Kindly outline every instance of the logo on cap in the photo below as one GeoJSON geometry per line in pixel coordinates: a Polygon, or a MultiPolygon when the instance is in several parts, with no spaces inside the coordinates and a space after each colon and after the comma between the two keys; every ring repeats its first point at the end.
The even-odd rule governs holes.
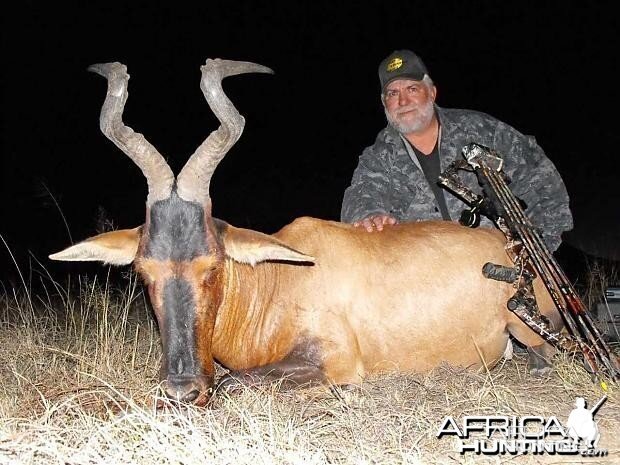
{"type": "Polygon", "coordinates": [[[396,57],[395,57],[388,63],[386,68],[389,73],[398,69],[402,66],[403,62],[402,58],[396,57]]]}

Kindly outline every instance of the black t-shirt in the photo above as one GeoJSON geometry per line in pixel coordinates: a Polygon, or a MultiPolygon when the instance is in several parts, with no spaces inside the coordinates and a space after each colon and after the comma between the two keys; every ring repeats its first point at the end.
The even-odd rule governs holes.
{"type": "Polygon", "coordinates": [[[451,219],[449,214],[443,190],[438,183],[438,178],[440,174],[440,162],[438,152],[438,144],[437,141],[431,153],[427,155],[424,154],[417,149],[411,143],[411,146],[419,162],[425,176],[428,181],[437,201],[441,215],[444,220],[449,220],[451,219]]]}

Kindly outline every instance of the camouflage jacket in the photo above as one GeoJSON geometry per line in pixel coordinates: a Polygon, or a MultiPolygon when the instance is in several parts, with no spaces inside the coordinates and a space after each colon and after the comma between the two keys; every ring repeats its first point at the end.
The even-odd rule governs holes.
{"type": "MultiPolygon", "coordinates": [[[[544,240],[552,252],[560,246],[562,232],[572,229],[572,217],[569,207],[569,198],[564,184],[554,165],[546,156],[533,137],[525,136],[506,124],[486,114],[468,110],[436,108],[440,123],[439,157],[442,172],[454,160],[461,157],[461,148],[472,141],[497,150],[504,158],[504,171],[512,181],[510,187],[514,194],[527,204],[526,213],[533,223],[542,230],[544,240]]],[[[341,214],[342,222],[352,222],[376,214],[388,214],[401,221],[410,221],[442,219],[435,197],[415,155],[410,156],[404,141],[396,130],[389,125],[378,134],[374,144],[363,151],[353,175],[351,186],[345,190],[341,214]]],[[[448,191],[444,191],[451,220],[458,220],[466,204],[448,191]]],[[[477,193],[482,192],[474,174],[460,171],[459,176],[470,189],[477,193]]],[[[491,222],[484,217],[482,224],[491,227],[491,222]]]]}

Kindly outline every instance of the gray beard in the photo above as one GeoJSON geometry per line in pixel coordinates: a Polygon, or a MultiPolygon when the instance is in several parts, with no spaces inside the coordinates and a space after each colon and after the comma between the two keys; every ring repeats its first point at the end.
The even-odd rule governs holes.
{"type": "Polygon", "coordinates": [[[416,119],[409,123],[400,122],[397,118],[392,118],[392,117],[384,106],[385,115],[388,121],[399,133],[403,134],[414,133],[426,128],[431,122],[434,115],[434,103],[430,100],[427,104],[419,108],[419,112],[416,119]]]}

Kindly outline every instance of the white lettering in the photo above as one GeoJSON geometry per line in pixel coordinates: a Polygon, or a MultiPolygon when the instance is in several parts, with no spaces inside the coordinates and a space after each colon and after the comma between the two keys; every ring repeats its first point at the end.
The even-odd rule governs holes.
{"type": "Polygon", "coordinates": [[[460,438],[464,438],[463,434],[452,417],[448,415],[444,420],[436,435],[437,438],[441,438],[444,435],[455,435],[460,438]],[[448,429],[449,426],[451,426],[452,430],[448,429]]]}
{"type": "Polygon", "coordinates": [[[494,433],[503,434],[504,437],[509,437],[511,436],[509,427],[510,423],[510,418],[503,416],[487,416],[486,431],[486,437],[490,439],[494,433]]]}
{"type": "Polygon", "coordinates": [[[547,436],[556,434],[560,435],[564,438],[567,437],[566,432],[562,425],[555,416],[550,416],[547,420],[545,427],[545,431],[547,436]]]}
{"type": "Polygon", "coordinates": [[[488,426],[488,417],[476,416],[465,416],[463,422],[463,438],[469,438],[470,433],[475,432],[483,432],[487,430],[488,426]]]}
{"type": "Polygon", "coordinates": [[[544,425],[545,421],[543,417],[539,416],[525,416],[520,418],[520,430],[521,434],[524,438],[531,439],[540,439],[544,438],[544,425]],[[540,423],[540,431],[527,431],[528,424],[532,424],[535,423],[540,423]]]}
{"type": "Polygon", "coordinates": [[[460,426],[453,417],[449,416],[444,419],[436,434],[437,439],[446,436],[457,436],[457,450],[462,456],[468,452],[478,455],[521,455],[530,454],[537,455],[548,454],[575,455],[580,454],[585,457],[592,456],[598,457],[606,456],[608,452],[604,449],[587,449],[585,445],[578,446],[567,434],[567,430],[555,415],[547,418],[540,416],[522,416],[524,417],[495,415],[493,416],[463,416],[460,426]]]}

